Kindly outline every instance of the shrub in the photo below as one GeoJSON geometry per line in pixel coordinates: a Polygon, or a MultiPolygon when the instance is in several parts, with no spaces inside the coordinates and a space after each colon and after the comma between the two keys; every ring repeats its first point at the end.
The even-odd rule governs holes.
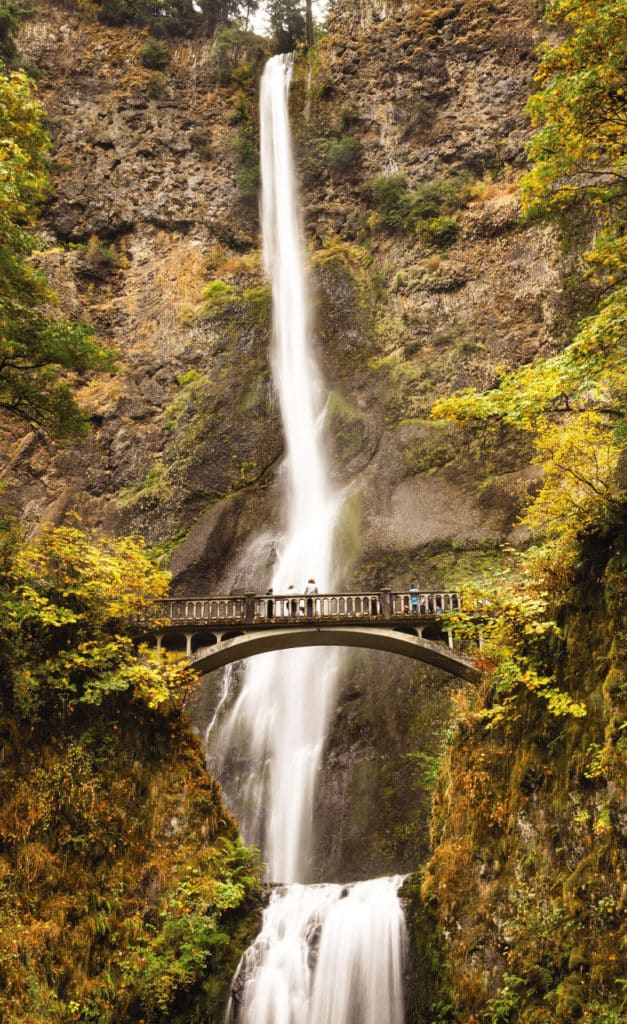
{"type": "Polygon", "coordinates": [[[453,244],[457,235],[457,224],[455,219],[447,215],[443,215],[424,221],[419,222],[418,229],[420,236],[425,240],[441,248],[445,248],[453,244]]]}
{"type": "Polygon", "coordinates": [[[96,235],[92,235],[89,239],[85,248],[83,264],[82,269],[85,274],[96,278],[105,277],[109,271],[117,267],[119,258],[115,248],[102,243],[96,235]]]}
{"type": "Polygon", "coordinates": [[[408,187],[405,177],[401,174],[383,174],[370,181],[369,187],[374,207],[379,216],[379,223],[389,231],[415,230],[428,241],[440,246],[450,245],[456,237],[456,225],[452,215],[466,203],[471,195],[470,183],[465,174],[419,183],[412,189],[408,187]]]}
{"type": "Polygon", "coordinates": [[[258,149],[250,128],[249,126],[240,132],[234,146],[234,156],[237,164],[236,181],[242,198],[249,202],[256,200],[260,183],[260,173],[258,149]]]}
{"type": "Polygon", "coordinates": [[[400,174],[383,174],[372,179],[369,186],[374,207],[379,215],[379,220],[383,227],[394,232],[400,231],[404,228],[411,209],[411,193],[408,188],[405,177],[400,174]]]}
{"type": "Polygon", "coordinates": [[[19,21],[24,18],[32,17],[36,11],[28,0],[0,0],[0,60],[10,64],[17,56],[18,52],[14,37],[19,29],[19,21]]]}
{"type": "Polygon", "coordinates": [[[194,129],[189,136],[190,143],[199,154],[206,159],[210,159],[212,155],[212,148],[210,135],[206,131],[199,129],[194,129]]]}
{"type": "Polygon", "coordinates": [[[140,51],[140,59],[143,66],[148,69],[155,71],[163,71],[168,65],[170,61],[170,55],[167,43],[154,37],[149,36],[145,44],[140,51]]]}
{"type": "Polygon", "coordinates": [[[153,99],[160,99],[165,95],[167,78],[161,71],[154,71],[149,76],[147,84],[147,91],[149,96],[153,99]]]}
{"type": "Polygon", "coordinates": [[[361,147],[359,141],[352,136],[344,134],[339,138],[330,140],[325,146],[328,165],[330,169],[333,173],[342,174],[347,173],[355,167],[360,157],[361,147]]]}

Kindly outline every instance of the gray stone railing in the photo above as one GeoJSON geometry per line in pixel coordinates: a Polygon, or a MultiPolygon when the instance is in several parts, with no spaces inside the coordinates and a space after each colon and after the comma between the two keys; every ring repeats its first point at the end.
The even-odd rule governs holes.
{"type": "Polygon", "coordinates": [[[400,592],[384,589],[363,593],[340,593],[311,595],[295,594],[248,594],[241,596],[215,596],[192,598],[171,598],[156,602],[139,621],[172,625],[199,624],[258,625],[299,620],[334,622],[348,621],[393,622],[418,620],[460,610],[462,606],[462,596],[456,591],[400,592]]]}

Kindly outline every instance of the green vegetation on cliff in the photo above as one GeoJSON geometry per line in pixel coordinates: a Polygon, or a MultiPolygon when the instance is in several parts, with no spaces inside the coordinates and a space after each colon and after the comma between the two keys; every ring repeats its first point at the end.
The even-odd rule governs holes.
{"type": "Polygon", "coordinates": [[[93,369],[112,369],[112,354],[96,345],[89,326],[71,322],[57,315],[54,309],[56,300],[43,275],[33,264],[31,258],[37,241],[32,231],[38,212],[38,205],[48,193],[46,159],[49,141],[42,126],[43,110],[34,95],[32,84],[22,71],[0,76],[0,412],[26,421],[58,435],[81,436],[87,431],[88,423],[73,397],[67,375],[93,369]]]}
{"type": "MultiPolygon", "coordinates": [[[[627,362],[623,345],[627,318],[624,226],[625,210],[624,159],[618,139],[626,135],[616,111],[625,104],[617,69],[616,27],[624,15],[623,4],[599,1],[580,4],[559,0],[548,7],[551,19],[565,18],[573,29],[563,43],[543,49],[537,80],[543,86],[528,102],[534,123],[540,126],[529,146],[534,165],[522,182],[526,214],[553,216],[576,205],[577,215],[597,219],[596,243],[584,256],[582,277],[593,279],[597,305],[578,326],[574,338],[560,353],[501,376],[498,387],[484,393],[470,389],[436,403],[432,414],[496,433],[505,425],[531,438],[542,476],[521,521],[531,534],[532,545],[515,560],[515,570],[482,598],[493,602],[493,612],[483,633],[490,642],[487,654],[496,668],[495,681],[499,694],[506,694],[520,684],[549,695],[552,656],[551,637],[560,640],[553,621],[554,610],[567,595],[579,557],[582,535],[614,529],[625,496],[621,457],[625,437],[623,412],[627,362]]],[[[553,712],[578,711],[565,699],[560,708],[554,703],[553,712]]]]}
{"type": "Polygon", "coordinates": [[[547,7],[551,21],[565,20],[570,29],[563,43],[544,47],[529,111],[538,129],[528,148],[534,164],[522,183],[526,215],[556,218],[563,230],[575,216],[595,226],[593,247],[583,256],[582,276],[592,283],[595,301],[570,343],[558,354],[505,374],[491,392],[469,390],[437,403],[433,413],[489,435],[511,427],[532,439],[542,475],[521,519],[531,538],[526,550],[511,555],[508,569],[476,593],[484,613],[481,625],[460,622],[461,631],[483,632],[484,683],[475,709],[460,722],[434,808],[434,851],[421,891],[446,937],[453,1019],[491,1024],[583,1021],[589,1024],[617,1024],[624,1012],[624,828],[626,744],[624,730],[626,704],[624,610],[625,589],[623,424],[625,303],[624,190],[624,46],[624,4],[557,0],[547,7]]]}
{"type": "Polygon", "coordinates": [[[13,1024],[161,1022],[221,1021],[229,981],[239,956],[256,925],[257,866],[254,855],[241,846],[234,823],[222,805],[219,788],[206,773],[199,745],[186,726],[181,708],[195,678],[178,662],[156,662],[127,638],[128,615],[136,615],[167,588],[167,576],[153,566],[137,540],[91,540],[77,526],[46,527],[36,540],[16,548],[14,535],[4,533],[0,587],[0,743],[0,1016],[13,1024]]]}

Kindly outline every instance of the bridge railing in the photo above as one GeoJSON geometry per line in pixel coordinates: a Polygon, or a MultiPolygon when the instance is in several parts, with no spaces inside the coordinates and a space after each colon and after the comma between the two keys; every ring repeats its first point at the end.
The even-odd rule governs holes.
{"type": "Polygon", "coordinates": [[[194,623],[240,625],[307,619],[317,621],[398,621],[418,620],[460,610],[462,605],[461,595],[454,591],[380,591],[307,595],[301,594],[248,594],[241,596],[217,596],[193,598],[174,598],[157,601],[140,620],[146,622],[158,621],[173,624],[194,623]]]}

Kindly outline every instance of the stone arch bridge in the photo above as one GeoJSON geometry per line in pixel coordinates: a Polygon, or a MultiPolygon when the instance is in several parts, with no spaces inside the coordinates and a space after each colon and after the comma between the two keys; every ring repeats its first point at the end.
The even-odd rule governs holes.
{"type": "Polygon", "coordinates": [[[481,674],[473,659],[454,647],[452,633],[442,626],[442,615],[462,609],[462,596],[456,592],[395,592],[384,589],[365,593],[257,595],[174,598],[156,602],[145,616],[135,621],[134,632],[138,638],[150,641],[160,650],[178,651],[185,654],[193,666],[203,674],[257,654],[286,649],[315,646],[350,646],[386,651],[427,663],[473,683],[478,682],[481,674]]]}

